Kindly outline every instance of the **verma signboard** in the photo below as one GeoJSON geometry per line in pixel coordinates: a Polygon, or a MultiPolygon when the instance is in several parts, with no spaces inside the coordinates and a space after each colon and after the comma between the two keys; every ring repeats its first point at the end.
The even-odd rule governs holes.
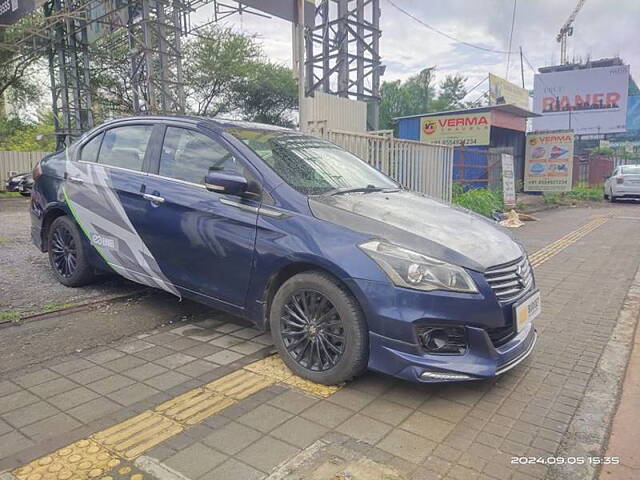
{"type": "Polygon", "coordinates": [[[617,66],[543,73],[534,75],[534,98],[533,111],[542,115],[533,119],[533,130],[548,130],[571,129],[577,134],[595,134],[621,132],[625,131],[629,78],[629,65],[617,66]]]}
{"type": "Polygon", "coordinates": [[[570,131],[560,131],[552,133],[532,133],[527,135],[525,157],[524,187],[525,191],[559,192],[572,190],[572,176],[574,133],[570,131]]]}
{"type": "Polygon", "coordinates": [[[457,114],[420,117],[420,140],[426,142],[445,145],[489,145],[490,141],[490,112],[483,113],[457,114]]]}

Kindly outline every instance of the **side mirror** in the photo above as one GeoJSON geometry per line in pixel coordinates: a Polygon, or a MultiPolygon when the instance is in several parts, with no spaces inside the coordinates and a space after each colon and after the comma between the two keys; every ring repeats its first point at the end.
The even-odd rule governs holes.
{"type": "Polygon", "coordinates": [[[238,195],[242,195],[246,193],[248,186],[248,182],[246,178],[238,172],[229,170],[220,170],[210,169],[208,173],[205,177],[205,187],[210,191],[227,194],[238,195]]]}

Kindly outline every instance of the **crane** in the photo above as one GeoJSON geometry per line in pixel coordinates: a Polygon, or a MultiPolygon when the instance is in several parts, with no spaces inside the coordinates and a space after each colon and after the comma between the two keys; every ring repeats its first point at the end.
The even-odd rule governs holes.
{"type": "Polygon", "coordinates": [[[576,6],[566,21],[561,28],[555,40],[560,43],[560,64],[567,64],[567,37],[573,35],[573,29],[572,25],[577,15],[583,6],[586,0],[579,0],[576,6]]]}

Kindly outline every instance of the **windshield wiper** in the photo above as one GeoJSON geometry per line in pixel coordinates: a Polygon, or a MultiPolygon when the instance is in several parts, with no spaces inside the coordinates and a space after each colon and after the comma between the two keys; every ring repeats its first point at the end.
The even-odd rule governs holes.
{"type": "Polygon", "coordinates": [[[368,185],[365,187],[358,187],[342,188],[334,189],[329,191],[324,194],[328,196],[339,195],[349,193],[361,193],[384,192],[388,192],[397,191],[397,189],[387,188],[381,187],[377,187],[373,185],[368,185]]]}

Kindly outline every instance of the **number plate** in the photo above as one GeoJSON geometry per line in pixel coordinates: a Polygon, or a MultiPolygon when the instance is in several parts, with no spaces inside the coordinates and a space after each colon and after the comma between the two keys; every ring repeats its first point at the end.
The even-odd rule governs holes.
{"type": "Polygon", "coordinates": [[[540,293],[537,291],[525,300],[514,307],[514,314],[516,322],[517,330],[519,332],[531,321],[541,313],[541,304],[540,293]]]}

